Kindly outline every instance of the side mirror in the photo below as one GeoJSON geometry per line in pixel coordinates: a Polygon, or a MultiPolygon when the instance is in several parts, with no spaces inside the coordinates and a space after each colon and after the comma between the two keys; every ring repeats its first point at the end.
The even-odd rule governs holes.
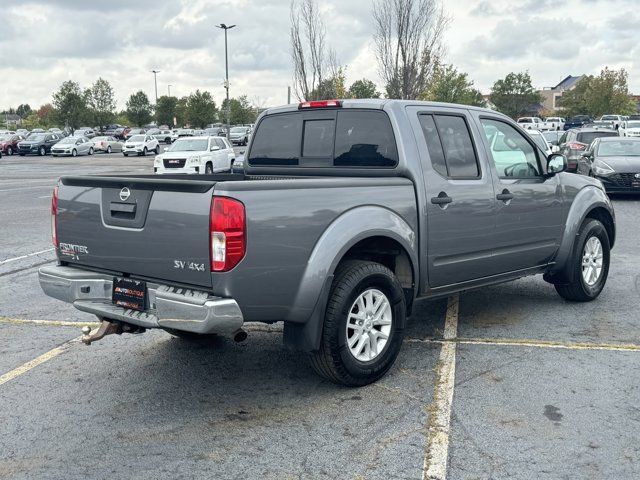
{"type": "Polygon", "coordinates": [[[567,161],[565,156],[557,153],[553,153],[548,157],[547,162],[547,175],[552,176],[561,172],[566,171],[567,167],[567,161]]]}
{"type": "Polygon", "coordinates": [[[216,151],[220,150],[220,147],[216,145],[215,146],[211,146],[210,150],[212,151],[216,151]]]}
{"type": "Polygon", "coordinates": [[[80,139],[79,141],[78,139],[75,144],[78,145],[82,144],[81,143],[80,139]]]}

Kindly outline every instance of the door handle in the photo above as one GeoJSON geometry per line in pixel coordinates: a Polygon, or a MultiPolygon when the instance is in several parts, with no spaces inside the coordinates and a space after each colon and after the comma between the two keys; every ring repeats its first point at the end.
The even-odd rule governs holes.
{"type": "Polygon", "coordinates": [[[441,206],[446,205],[452,202],[453,200],[452,198],[448,196],[445,192],[440,192],[438,196],[436,197],[432,197],[430,200],[432,204],[439,205],[441,206]]]}
{"type": "Polygon", "coordinates": [[[513,199],[514,195],[510,193],[508,189],[504,189],[501,193],[496,195],[496,199],[502,201],[506,203],[513,199]]]}

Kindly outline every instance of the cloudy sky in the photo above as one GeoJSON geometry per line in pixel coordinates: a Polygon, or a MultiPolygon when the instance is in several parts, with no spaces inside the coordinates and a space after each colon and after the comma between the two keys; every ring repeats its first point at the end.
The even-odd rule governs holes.
{"type": "MultiPolygon", "coordinates": [[[[111,0],[104,2],[81,0],[0,0],[0,9],[3,13],[0,35],[0,109],[24,103],[36,107],[51,100],[51,93],[65,80],[74,79],[85,88],[100,76],[111,82],[117,93],[118,108],[123,108],[127,97],[140,88],[153,98],[154,87],[151,69],[158,69],[158,94],[166,94],[169,83],[173,95],[183,96],[197,88],[211,91],[219,103],[224,96],[224,33],[213,25],[221,23],[238,24],[229,34],[231,96],[245,95],[262,107],[286,103],[287,85],[292,85],[289,49],[289,0],[111,0]]],[[[447,61],[467,72],[483,92],[487,92],[494,81],[512,71],[530,70],[535,87],[553,86],[568,74],[597,73],[606,65],[629,70],[631,91],[640,94],[640,12],[638,0],[442,0],[451,22],[446,35],[447,61]]],[[[327,25],[328,42],[336,50],[339,62],[347,67],[347,83],[364,76],[379,83],[372,47],[371,0],[319,0],[327,25]]]]}

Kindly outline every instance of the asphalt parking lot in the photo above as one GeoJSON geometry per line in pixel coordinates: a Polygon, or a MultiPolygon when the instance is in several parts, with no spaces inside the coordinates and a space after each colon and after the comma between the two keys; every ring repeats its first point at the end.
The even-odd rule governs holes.
{"type": "Polygon", "coordinates": [[[153,159],[114,154],[75,158],[3,157],[0,163],[0,403],[0,478],[257,478],[278,479],[303,478],[385,479],[394,478],[513,479],[640,478],[640,310],[640,256],[638,252],[640,197],[615,198],[618,232],[608,283],[599,299],[589,304],[565,303],[539,276],[417,305],[409,323],[406,342],[394,369],[378,383],[359,389],[340,388],[317,377],[299,355],[282,348],[281,326],[250,326],[248,340],[240,345],[224,339],[202,345],[189,344],[160,331],[109,337],[87,348],[78,341],[81,324],[95,319],[41,293],[37,280],[37,267],[55,261],[50,240],[50,194],[57,177],[64,174],[152,173],[153,159]]]}

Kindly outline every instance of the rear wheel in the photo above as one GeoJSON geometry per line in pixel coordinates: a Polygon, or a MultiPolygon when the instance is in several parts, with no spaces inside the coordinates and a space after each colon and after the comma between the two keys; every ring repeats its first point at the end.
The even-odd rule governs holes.
{"type": "Polygon", "coordinates": [[[205,174],[210,175],[214,173],[213,171],[213,167],[211,163],[207,163],[205,167],[205,174]]]}
{"type": "Polygon", "coordinates": [[[112,152],[112,147],[110,145],[107,147],[107,151],[105,151],[109,154],[113,153],[112,152]]]}
{"type": "Polygon", "coordinates": [[[378,380],[391,368],[400,350],[402,344],[406,319],[405,299],[402,287],[393,272],[383,265],[368,261],[346,261],[337,269],[327,306],[319,350],[310,354],[311,367],[320,375],[336,383],[351,386],[362,386],[378,380]]]}
{"type": "Polygon", "coordinates": [[[154,149],[156,155],[158,155],[160,151],[160,149],[159,144],[155,147],[155,151],[154,149]]]}
{"type": "Polygon", "coordinates": [[[124,153],[123,151],[123,156],[126,157],[128,157],[128,153],[124,153]]]}
{"type": "Polygon", "coordinates": [[[610,259],[610,247],[608,234],[600,221],[593,219],[587,219],[583,224],[577,237],[570,266],[573,282],[555,285],[556,290],[560,296],[569,301],[585,302],[593,300],[598,297],[605,285],[608,275],[610,259]]]}
{"type": "Polygon", "coordinates": [[[76,157],[77,155],[77,150],[75,149],[73,149],[71,155],[73,156],[71,157],[76,157]]]}
{"type": "Polygon", "coordinates": [[[7,154],[11,156],[14,154],[13,148],[10,145],[7,149],[7,154]]]}
{"type": "Polygon", "coordinates": [[[147,156],[148,152],[147,147],[144,147],[142,154],[143,156],[147,156]]]}
{"type": "Polygon", "coordinates": [[[93,155],[94,151],[93,147],[90,147],[89,152],[88,150],[88,155],[93,155]]]}

